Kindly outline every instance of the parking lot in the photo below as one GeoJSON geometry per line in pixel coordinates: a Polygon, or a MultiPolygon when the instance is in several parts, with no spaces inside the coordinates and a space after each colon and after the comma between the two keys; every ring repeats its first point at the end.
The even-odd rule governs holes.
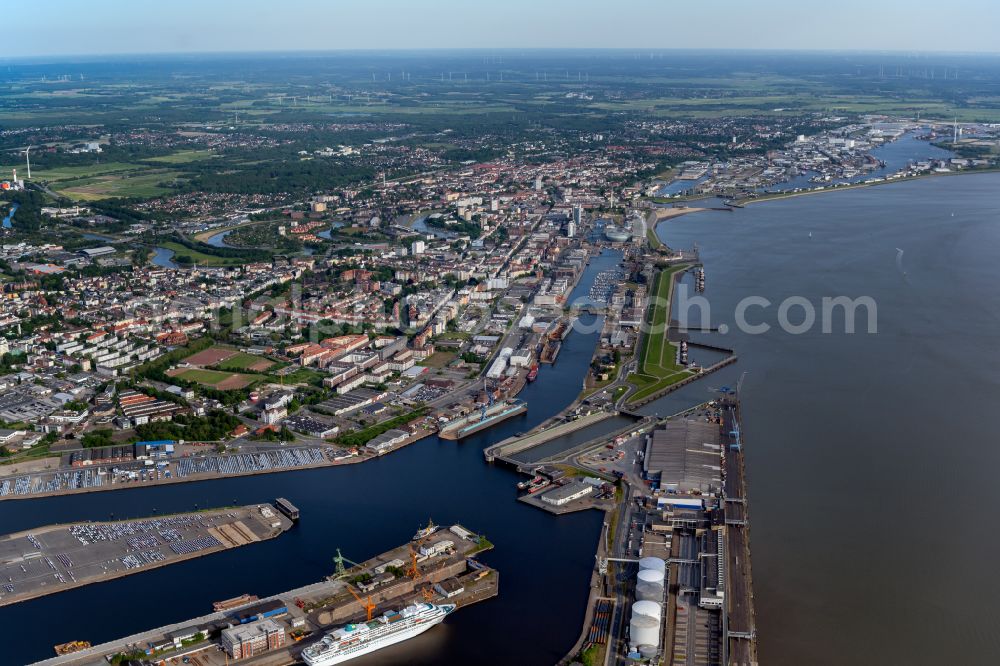
{"type": "Polygon", "coordinates": [[[76,586],[123,575],[191,556],[245,544],[274,536],[276,532],[269,521],[283,522],[273,509],[268,508],[270,519],[257,506],[138,520],[53,526],[0,538],[0,606],[76,586]]]}
{"type": "Polygon", "coordinates": [[[211,454],[170,459],[166,465],[146,466],[141,461],[42,472],[0,479],[0,497],[18,497],[75,490],[99,489],[122,484],[152,482],[174,478],[184,478],[201,474],[212,475],[248,474],[322,464],[332,462],[333,451],[319,446],[301,446],[276,448],[236,454],[211,454]]]}

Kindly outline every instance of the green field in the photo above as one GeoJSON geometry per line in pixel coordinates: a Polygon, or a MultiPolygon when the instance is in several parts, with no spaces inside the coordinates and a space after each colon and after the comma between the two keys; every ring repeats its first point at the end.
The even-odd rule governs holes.
{"type": "Polygon", "coordinates": [[[453,361],[456,356],[456,354],[452,352],[439,351],[417,364],[419,365],[431,368],[443,368],[453,361]]]}
{"type": "Polygon", "coordinates": [[[119,175],[109,175],[64,181],[53,187],[54,190],[63,195],[74,199],[86,201],[115,197],[133,197],[146,198],[155,197],[172,191],[167,186],[183,175],[179,171],[150,169],[146,172],[136,173],[129,172],[119,175]]]}
{"type": "MultiPolygon", "coordinates": [[[[170,191],[164,184],[168,184],[184,174],[176,170],[126,162],[108,162],[82,166],[71,166],[32,170],[32,180],[45,182],[55,192],[76,200],[87,201],[115,197],[155,197],[170,191]]],[[[0,173],[9,173],[12,168],[19,168],[21,176],[26,175],[25,164],[0,165],[0,173]]]]}
{"type": "Polygon", "coordinates": [[[244,374],[204,369],[188,368],[171,375],[186,381],[193,382],[224,390],[244,388],[264,378],[259,375],[244,374]]]}
{"type": "Polygon", "coordinates": [[[214,385],[219,383],[230,377],[232,373],[203,369],[187,369],[178,374],[177,376],[187,381],[191,381],[209,385],[214,385]]]}
{"type": "Polygon", "coordinates": [[[637,401],[649,396],[691,375],[691,371],[676,363],[676,346],[667,340],[667,326],[674,273],[685,270],[688,266],[676,266],[662,271],[658,274],[649,316],[649,331],[644,335],[639,360],[639,371],[629,377],[629,382],[638,389],[630,396],[629,401],[637,401]]]}
{"type": "Polygon", "coordinates": [[[147,161],[170,165],[175,164],[182,164],[209,159],[216,157],[215,153],[209,150],[183,150],[164,156],[151,158],[147,161]]]}
{"type": "Polygon", "coordinates": [[[242,371],[259,364],[259,367],[254,368],[254,371],[265,371],[275,364],[264,357],[243,352],[241,352],[219,363],[218,367],[223,370],[242,371]],[[266,368],[262,366],[265,363],[269,364],[266,368]]]}
{"type": "Polygon", "coordinates": [[[292,372],[281,376],[275,374],[275,368],[271,368],[267,377],[270,382],[277,383],[282,382],[286,385],[308,384],[314,386],[322,386],[322,380],[328,375],[319,371],[309,368],[299,368],[292,372]]]}
{"type": "Polygon", "coordinates": [[[199,265],[212,266],[239,265],[246,263],[248,261],[237,257],[222,257],[206,254],[196,250],[191,249],[173,241],[166,241],[159,244],[160,246],[175,251],[175,258],[182,256],[188,256],[199,265]]]}

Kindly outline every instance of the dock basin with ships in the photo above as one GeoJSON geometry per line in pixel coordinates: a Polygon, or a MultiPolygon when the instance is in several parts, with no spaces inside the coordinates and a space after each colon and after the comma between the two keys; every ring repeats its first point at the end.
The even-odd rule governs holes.
{"type": "Polygon", "coordinates": [[[229,549],[277,537],[292,526],[293,522],[269,503],[109,522],[89,522],[46,526],[0,537],[0,607],[90,584],[105,581],[229,549]]]}
{"type": "Polygon", "coordinates": [[[527,412],[527,405],[522,400],[511,399],[497,402],[444,424],[438,434],[440,438],[448,440],[458,440],[472,435],[482,430],[496,425],[505,420],[527,412]]]}
{"type": "MultiPolygon", "coordinates": [[[[323,581],[240,605],[240,598],[219,602],[224,610],[91,647],[83,637],[54,637],[77,642],[78,651],[38,662],[47,666],[86,666],[111,661],[117,654],[149,664],[187,663],[199,666],[222,666],[254,656],[272,666],[300,663],[320,649],[304,654],[305,649],[376,624],[398,621],[417,613],[433,613],[432,607],[442,609],[446,615],[466,606],[498,595],[499,573],[475,559],[475,555],[493,547],[487,539],[457,524],[446,528],[431,525],[418,531],[409,542],[361,563],[353,563],[338,552],[334,558],[334,573],[323,581]]],[[[328,663],[341,663],[381,646],[372,647],[328,663]]]]}

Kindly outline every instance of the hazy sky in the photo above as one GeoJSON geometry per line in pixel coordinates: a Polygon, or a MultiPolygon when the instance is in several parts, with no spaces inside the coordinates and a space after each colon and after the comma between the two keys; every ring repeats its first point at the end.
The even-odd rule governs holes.
{"type": "Polygon", "coordinates": [[[50,55],[164,52],[418,48],[592,47],[605,48],[753,48],[1000,52],[1000,0],[955,0],[936,4],[919,0],[9,0],[3,8],[4,37],[0,43],[0,57],[50,55]]]}

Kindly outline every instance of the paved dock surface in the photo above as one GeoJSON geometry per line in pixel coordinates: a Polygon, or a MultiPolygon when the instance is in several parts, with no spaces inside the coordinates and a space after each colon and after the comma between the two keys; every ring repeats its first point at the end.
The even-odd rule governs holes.
{"type": "Polygon", "coordinates": [[[291,526],[291,522],[269,504],[247,506],[125,521],[79,523],[49,526],[0,537],[0,606],[15,603],[93,583],[100,582],[275,537],[291,526]]]}
{"type": "Polygon", "coordinates": [[[234,615],[265,602],[280,601],[285,611],[272,617],[286,631],[286,646],[240,662],[257,666],[281,666],[298,663],[302,649],[319,640],[326,632],[350,622],[365,619],[364,607],[347,588],[351,587],[363,598],[369,598],[376,606],[374,616],[419,601],[456,604],[459,608],[492,598],[498,594],[500,573],[470,558],[492,545],[458,526],[461,534],[443,527],[429,535],[372,558],[338,576],[262,599],[236,609],[213,613],[154,629],[37,663],[47,666],[88,666],[107,663],[104,656],[162,643],[167,634],[183,629],[206,627],[206,640],[158,653],[155,660],[179,665],[185,657],[195,666],[223,666],[232,662],[220,648],[217,633],[207,629],[234,622],[234,615]],[[371,590],[362,591],[349,581],[362,573],[376,573],[377,567],[401,561],[400,567],[412,568],[414,556],[417,560],[415,576],[408,571],[371,590]],[[420,547],[447,540],[452,542],[452,547],[437,556],[420,555],[420,547]],[[292,637],[293,628],[305,635],[297,643],[292,637]],[[442,582],[449,586],[449,596],[442,595],[442,582]]]}

